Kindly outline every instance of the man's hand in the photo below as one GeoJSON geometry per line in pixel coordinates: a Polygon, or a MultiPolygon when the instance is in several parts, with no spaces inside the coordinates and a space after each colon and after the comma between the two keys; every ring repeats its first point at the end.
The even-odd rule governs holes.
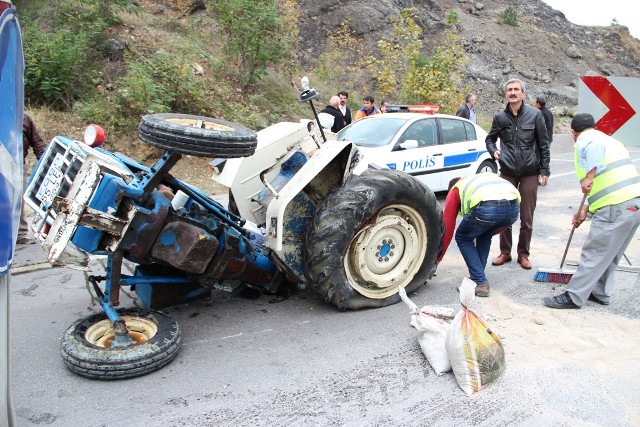
{"type": "Polygon", "coordinates": [[[593,183],[593,179],[588,176],[586,176],[581,182],[581,187],[583,194],[589,194],[592,188],[593,183]]]}
{"type": "Polygon", "coordinates": [[[545,176],[541,175],[539,177],[539,185],[543,186],[547,186],[548,176],[545,176]]]}
{"type": "Polygon", "coordinates": [[[583,207],[580,211],[576,212],[573,216],[572,223],[575,228],[577,228],[583,223],[586,218],[588,210],[588,206],[583,206],[583,207]]]}
{"type": "Polygon", "coordinates": [[[499,160],[500,154],[500,150],[496,150],[493,155],[494,160],[499,160]]]}

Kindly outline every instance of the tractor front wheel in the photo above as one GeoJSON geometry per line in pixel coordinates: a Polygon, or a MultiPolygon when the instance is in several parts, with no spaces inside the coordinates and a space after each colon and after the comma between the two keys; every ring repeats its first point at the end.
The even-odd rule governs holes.
{"type": "Polygon", "coordinates": [[[218,119],[200,116],[171,113],[161,113],[143,116],[139,125],[139,136],[142,141],[152,146],[182,154],[204,157],[219,158],[233,158],[250,156],[254,153],[257,145],[257,137],[255,132],[239,124],[218,119]]]}
{"type": "Polygon", "coordinates": [[[160,312],[146,309],[118,309],[118,314],[126,323],[132,343],[125,347],[114,345],[115,332],[112,323],[103,312],[79,320],[70,326],[64,334],[61,345],[62,357],[68,369],[79,375],[93,379],[108,380],[124,379],[144,375],[158,370],[172,361],[179,353],[181,337],[177,322],[170,317],[160,312]]]}

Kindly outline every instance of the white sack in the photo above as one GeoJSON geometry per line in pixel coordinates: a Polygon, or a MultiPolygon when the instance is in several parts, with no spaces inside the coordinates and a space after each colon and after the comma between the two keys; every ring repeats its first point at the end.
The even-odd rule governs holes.
{"type": "Polygon", "coordinates": [[[410,324],[416,328],[419,332],[418,339],[419,344],[430,365],[438,375],[451,370],[451,365],[448,358],[445,347],[445,341],[449,324],[454,314],[454,310],[446,307],[439,307],[425,306],[421,309],[409,299],[403,287],[399,287],[399,294],[401,298],[411,309],[411,317],[410,324]]]}

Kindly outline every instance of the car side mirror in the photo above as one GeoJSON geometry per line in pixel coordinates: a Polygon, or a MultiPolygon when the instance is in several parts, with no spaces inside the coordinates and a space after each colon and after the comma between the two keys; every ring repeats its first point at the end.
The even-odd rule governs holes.
{"type": "Polygon", "coordinates": [[[399,144],[400,149],[404,150],[418,148],[419,144],[417,140],[407,140],[399,144]]]}

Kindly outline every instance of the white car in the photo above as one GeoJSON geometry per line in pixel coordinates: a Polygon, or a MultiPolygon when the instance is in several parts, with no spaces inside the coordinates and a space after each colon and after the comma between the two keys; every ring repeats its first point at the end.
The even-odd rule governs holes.
{"type": "MultiPolygon", "coordinates": [[[[342,150],[348,142],[353,143],[358,147],[360,159],[349,173],[360,174],[369,167],[395,169],[412,175],[423,182],[434,192],[449,190],[458,178],[481,172],[497,172],[498,168],[495,161],[490,158],[485,145],[486,132],[482,128],[463,118],[448,115],[398,112],[375,115],[353,123],[336,134],[329,132],[334,117],[324,113],[317,115],[325,134],[320,138],[314,121],[306,119],[296,122],[280,122],[257,132],[257,147],[255,153],[249,157],[226,159],[215,159],[210,163],[214,180],[229,188],[229,207],[231,211],[257,224],[263,224],[265,220],[262,197],[273,198],[292,178],[292,172],[312,157],[322,143],[321,139],[325,137],[331,150],[342,150]],[[291,158],[283,170],[280,164],[298,151],[302,151],[291,158]]],[[[312,170],[313,174],[320,174],[320,170],[312,170]]]]}
{"type": "Polygon", "coordinates": [[[486,150],[485,140],[487,133],[479,126],[466,119],[455,116],[439,114],[401,113],[387,113],[367,117],[353,123],[340,131],[337,135],[337,140],[350,141],[357,145],[363,157],[354,171],[359,173],[370,165],[374,165],[402,171],[418,178],[433,191],[448,191],[457,179],[482,172],[490,172],[497,173],[499,167],[486,150]]]}

